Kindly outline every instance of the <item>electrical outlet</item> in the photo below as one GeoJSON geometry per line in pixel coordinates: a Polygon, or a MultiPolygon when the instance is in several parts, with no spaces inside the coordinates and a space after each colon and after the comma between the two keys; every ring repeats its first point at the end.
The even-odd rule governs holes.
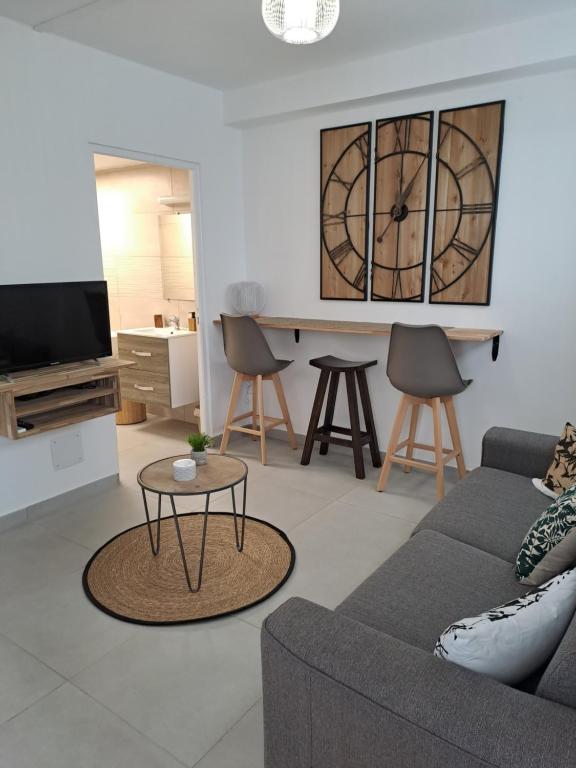
{"type": "Polygon", "coordinates": [[[51,450],[53,466],[55,470],[61,470],[75,465],[81,463],[84,459],[82,440],[80,432],[68,432],[60,435],[51,440],[51,450]]]}

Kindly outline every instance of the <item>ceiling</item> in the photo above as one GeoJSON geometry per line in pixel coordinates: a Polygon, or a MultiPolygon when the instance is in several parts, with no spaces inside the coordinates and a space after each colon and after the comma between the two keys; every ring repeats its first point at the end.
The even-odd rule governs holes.
{"type": "Polygon", "coordinates": [[[340,20],[333,34],[321,42],[310,46],[290,46],[272,37],[261,20],[261,0],[0,0],[0,14],[47,32],[223,90],[288,76],[438,39],[540,15],[574,8],[575,0],[412,0],[341,0],[340,20]]]}

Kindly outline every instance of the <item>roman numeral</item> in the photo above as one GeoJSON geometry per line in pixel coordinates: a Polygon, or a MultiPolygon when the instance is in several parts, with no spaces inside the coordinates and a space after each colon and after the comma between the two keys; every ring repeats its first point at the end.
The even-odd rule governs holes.
{"type": "Polygon", "coordinates": [[[346,215],[345,211],[334,214],[328,214],[326,213],[322,214],[323,226],[331,226],[345,223],[346,215]]]}
{"type": "Polygon", "coordinates": [[[395,151],[404,152],[408,149],[410,142],[411,125],[412,121],[409,119],[407,120],[400,120],[393,123],[396,135],[394,147],[395,151]]]}
{"type": "Polygon", "coordinates": [[[401,278],[401,270],[394,270],[393,274],[391,298],[395,298],[399,297],[401,299],[403,298],[403,294],[401,278]]]}
{"type": "Polygon", "coordinates": [[[488,203],[483,203],[463,204],[461,208],[463,214],[475,214],[492,213],[493,207],[492,203],[486,202],[488,203]]]}
{"type": "Polygon", "coordinates": [[[455,173],[457,180],[462,178],[477,168],[485,163],[483,156],[478,156],[465,166],[455,173]]]}
{"type": "Polygon", "coordinates": [[[364,287],[364,284],[366,276],[366,263],[363,263],[356,276],[353,282],[354,287],[360,290],[364,287]]]}
{"type": "Polygon", "coordinates": [[[472,246],[462,241],[455,237],[451,243],[452,248],[458,252],[466,261],[471,262],[479,255],[479,251],[472,246]]]}
{"type": "Polygon", "coordinates": [[[449,134],[452,127],[452,126],[445,123],[441,123],[441,128],[445,129],[444,133],[438,145],[438,151],[437,158],[439,153],[439,152],[447,138],[449,134]]]}
{"type": "Polygon", "coordinates": [[[433,283],[435,287],[435,292],[442,290],[446,285],[445,281],[441,278],[437,270],[433,267],[431,271],[431,278],[433,283]]]}
{"type": "Polygon", "coordinates": [[[329,181],[341,184],[343,186],[349,191],[353,187],[352,183],[347,181],[343,179],[338,175],[336,171],[332,171],[329,181]]]}
{"type": "Polygon", "coordinates": [[[347,239],[331,250],[330,249],[329,254],[330,258],[335,265],[339,266],[348,255],[354,249],[349,239],[347,239]]]}
{"type": "Polygon", "coordinates": [[[368,165],[368,152],[369,144],[367,135],[366,134],[359,137],[355,142],[355,146],[361,153],[364,165],[368,165]]]}

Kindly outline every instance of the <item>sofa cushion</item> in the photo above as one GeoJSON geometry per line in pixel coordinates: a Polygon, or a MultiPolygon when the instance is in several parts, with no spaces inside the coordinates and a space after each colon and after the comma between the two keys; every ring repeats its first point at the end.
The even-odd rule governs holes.
{"type": "Polygon", "coordinates": [[[526,593],[526,588],[515,580],[512,566],[505,561],[434,531],[422,531],[413,537],[394,554],[351,594],[336,610],[351,618],[432,653],[438,637],[447,626],[462,617],[482,612],[526,593]]]}
{"type": "Polygon", "coordinates": [[[541,678],[536,691],[536,695],[576,709],[576,614],[567,629],[555,653],[541,678]]]}
{"type": "Polygon", "coordinates": [[[567,422],[557,445],[552,462],[543,481],[544,485],[550,490],[558,494],[563,492],[576,483],[576,427],[567,422]]]}
{"type": "Polygon", "coordinates": [[[539,585],[570,567],[576,563],[576,484],[553,502],[533,524],[524,539],[516,561],[516,576],[521,582],[531,585],[539,585]]]}
{"type": "Polygon", "coordinates": [[[445,630],[439,638],[434,651],[434,655],[510,685],[519,684],[540,669],[553,655],[573,617],[576,606],[576,568],[572,568],[554,577],[544,584],[520,597],[475,616],[459,619],[445,630]]]}
{"type": "Polygon", "coordinates": [[[487,467],[480,467],[470,473],[454,487],[452,491],[427,514],[414,531],[435,530],[514,564],[527,530],[549,505],[546,498],[534,488],[530,478],[487,467]]]}

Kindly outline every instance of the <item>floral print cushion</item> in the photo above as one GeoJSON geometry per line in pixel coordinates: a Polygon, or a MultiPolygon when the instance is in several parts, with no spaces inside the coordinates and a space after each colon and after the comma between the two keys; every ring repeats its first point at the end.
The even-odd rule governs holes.
{"type": "Polygon", "coordinates": [[[544,486],[556,494],[559,494],[571,487],[576,483],[576,427],[569,423],[567,423],[556,447],[553,460],[543,481],[544,486]]]}
{"type": "Polygon", "coordinates": [[[574,485],[559,496],[535,522],[526,535],[516,560],[515,576],[522,582],[533,585],[539,585],[576,563],[576,485],[574,485]]]}

